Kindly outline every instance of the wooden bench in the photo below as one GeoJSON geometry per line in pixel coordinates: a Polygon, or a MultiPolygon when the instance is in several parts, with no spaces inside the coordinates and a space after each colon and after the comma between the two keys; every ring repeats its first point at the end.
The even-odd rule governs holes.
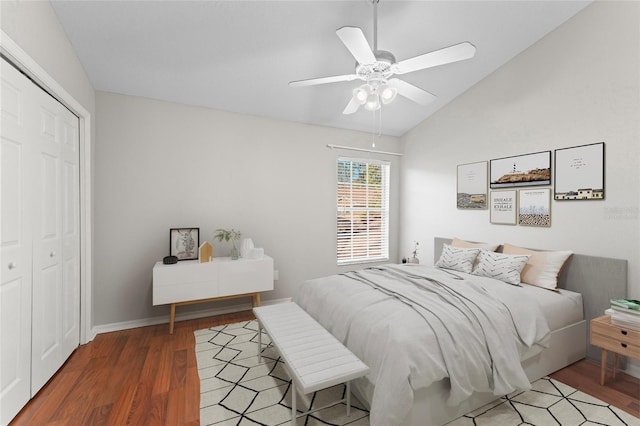
{"type": "Polygon", "coordinates": [[[342,402],[346,402],[347,416],[350,416],[350,381],[368,374],[369,368],[339,341],[296,304],[290,302],[252,308],[259,324],[258,358],[261,363],[262,342],[260,330],[264,329],[284,361],[286,369],[292,380],[292,425],[295,425],[295,417],[305,415],[342,402]],[[296,389],[306,394],[327,388],[342,383],[346,383],[346,393],[345,398],[322,407],[298,415],[296,408],[296,389]]]}

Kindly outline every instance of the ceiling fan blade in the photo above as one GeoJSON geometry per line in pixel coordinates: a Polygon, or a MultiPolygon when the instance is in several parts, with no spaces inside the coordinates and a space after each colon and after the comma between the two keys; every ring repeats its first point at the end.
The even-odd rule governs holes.
{"type": "Polygon", "coordinates": [[[346,115],[355,113],[359,108],[360,107],[360,103],[359,103],[352,97],[350,101],[342,112],[346,115]]]}
{"type": "Polygon", "coordinates": [[[395,78],[388,80],[387,84],[394,87],[398,90],[398,94],[411,100],[422,105],[426,105],[436,99],[436,96],[424,90],[404,81],[399,79],[395,78]]]}
{"type": "Polygon", "coordinates": [[[301,87],[315,85],[330,83],[346,81],[352,81],[358,77],[354,74],[348,74],[350,75],[345,75],[326,77],[311,79],[288,82],[290,87],[301,87]]]}
{"type": "Polygon", "coordinates": [[[357,27],[342,27],[335,32],[359,64],[371,64],[376,62],[376,58],[361,29],[357,27]]]}
{"type": "Polygon", "coordinates": [[[459,61],[471,58],[475,55],[476,49],[474,45],[468,42],[464,42],[452,46],[431,52],[401,61],[396,64],[398,69],[394,74],[403,74],[423,69],[437,66],[459,61]]]}

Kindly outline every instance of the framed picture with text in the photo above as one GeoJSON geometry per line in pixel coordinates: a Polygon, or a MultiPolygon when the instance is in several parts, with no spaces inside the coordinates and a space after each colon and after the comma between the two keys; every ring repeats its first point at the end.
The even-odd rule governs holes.
{"type": "Polygon", "coordinates": [[[517,190],[497,190],[495,191],[491,191],[490,196],[490,222],[493,224],[501,224],[516,225],[517,221],[517,198],[516,200],[517,190]]]}
{"type": "Polygon", "coordinates": [[[520,189],[518,196],[518,224],[524,226],[551,227],[551,188],[541,188],[539,189],[520,189]]]}
{"type": "Polygon", "coordinates": [[[605,196],[604,178],[605,174],[605,142],[591,144],[555,150],[554,200],[603,200],[605,196]]]}
{"type": "Polygon", "coordinates": [[[199,228],[170,228],[170,255],[178,258],[178,260],[193,260],[198,259],[199,249],[200,244],[199,241],[199,228]]]}
{"type": "Polygon", "coordinates": [[[458,165],[457,170],[457,209],[487,209],[487,161],[458,165]]]}

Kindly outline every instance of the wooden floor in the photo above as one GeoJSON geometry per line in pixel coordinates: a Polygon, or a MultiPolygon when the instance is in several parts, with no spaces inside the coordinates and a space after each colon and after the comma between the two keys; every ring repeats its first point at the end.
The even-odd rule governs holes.
{"type": "MultiPolygon", "coordinates": [[[[25,407],[10,425],[194,425],[199,425],[199,398],[200,388],[194,349],[195,345],[193,331],[222,324],[253,319],[251,311],[237,313],[175,323],[174,335],[168,335],[168,324],[101,334],[88,344],[79,347],[61,369],[25,407]]],[[[599,366],[591,361],[583,360],[553,374],[552,377],[584,392],[640,417],[640,379],[620,373],[614,382],[610,376],[605,386],[599,386],[599,366]]]]}

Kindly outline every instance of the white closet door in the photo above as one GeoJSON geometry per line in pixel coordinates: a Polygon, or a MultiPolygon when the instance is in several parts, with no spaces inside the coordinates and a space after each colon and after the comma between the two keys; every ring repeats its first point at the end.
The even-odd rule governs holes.
{"type": "Polygon", "coordinates": [[[31,207],[30,191],[25,191],[27,184],[24,178],[31,175],[31,156],[26,129],[34,124],[26,110],[29,96],[25,89],[31,83],[2,58],[0,65],[0,97],[1,101],[0,142],[0,177],[0,207],[1,211],[0,250],[0,424],[7,424],[27,402],[31,395],[31,305],[32,283],[32,238],[30,221],[24,219],[32,214],[31,207]]]}
{"type": "Polygon", "coordinates": [[[62,308],[62,351],[63,359],[67,359],[79,345],[80,333],[80,212],[79,197],[80,193],[79,168],[79,119],[65,108],[63,112],[62,124],[62,173],[61,177],[62,191],[62,257],[63,266],[62,271],[62,285],[63,289],[62,308]]]}
{"type": "Polygon", "coordinates": [[[77,293],[79,289],[78,232],[78,214],[67,210],[78,207],[78,160],[68,161],[73,155],[68,151],[74,151],[77,157],[77,142],[69,144],[74,148],[68,149],[69,140],[78,137],[77,118],[56,100],[34,86],[41,93],[36,97],[39,128],[32,134],[36,153],[36,160],[33,174],[36,184],[34,203],[33,238],[32,381],[32,396],[49,380],[79,343],[79,299],[77,293]]]}

